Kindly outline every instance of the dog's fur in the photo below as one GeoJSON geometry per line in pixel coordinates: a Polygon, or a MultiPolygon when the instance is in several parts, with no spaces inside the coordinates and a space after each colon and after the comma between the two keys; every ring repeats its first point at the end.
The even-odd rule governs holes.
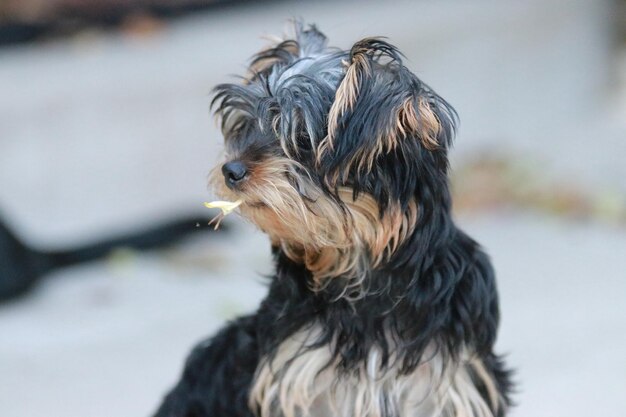
{"type": "Polygon", "coordinates": [[[379,38],[362,39],[348,51],[328,48],[325,36],[314,27],[295,23],[295,36],[257,54],[241,84],[218,85],[214,101],[225,138],[227,161],[240,161],[247,169],[244,179],[228,186],[218,169],[212,176],[218,195],[230,200],[243,200],[239,213],[270,235],[276,267],[267,296],[256,313],[239,319],[193,350],[179,384],[170,392],[156,415],[160,417],[308,417],[420,417],[424,416],[487,417],[505,416],[509,403],[510,377],[499,357],[492,353],[500,314],[492,266],[480,247],[454,225],[451,214],[447,154],[457,125],[454,109],[406,68],[397,49],[379,38]]]}

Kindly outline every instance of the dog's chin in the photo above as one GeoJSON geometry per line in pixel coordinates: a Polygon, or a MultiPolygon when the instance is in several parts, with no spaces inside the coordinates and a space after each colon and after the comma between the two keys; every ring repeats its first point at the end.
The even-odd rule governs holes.
{"type": "Polygon", "coordinates": [[[277,238],[282,239],[292,235],[288,230],[287,226],[281,223],[279,215],[264,202],[254,197],[238,192],[219,190],[216,194],[219,199],[227,201],[241,201],[235,212],[242,218],[249,222],[274,239],[277,238]]]}
{"type": "MultiPolygon", "coordinates": [[[[273,188],[254,188],[237,192],[228,189],[219,196],[230,201],[242,201],[237,210],[238,214],[268,235],[273,246],[278,248],[291,260],[306,267],[312,276],[312,289],[323,289],[330,278],[343,277],[350,280],[352,286],[357,287],[364,276],[363,270],[377,267],[386,262],[412,231],[417,218],[417,206],[411,205],[404,211],[388,211],[381,219],[379,206],[374,198],[362,193],[355,199],[350,188],[339,188],[339,197],[343,205],[338,204],[336,200],[317,193],[315,199],[305,199],[291,187],[282,187],[280,194],[273,188]]],[[[282,184],[277,179],[274,184],[282,184]]]]}
{"type": "Polygon", "coordinates": [[[264,202],[258,201],[252,201],[246,202],[244,201],[243,205],[251,209],[269,209],[269,208],[264,202]]]}
{"type": "Polygon", "coordinates": [[[254,225],[269,236],[273,243],[298,240],[296,235],[303,232],[294,231],[292,226],[285,222],[283,218],[265,203],[257,201],[243,202],[239,209],[240,216],[254,225]]]}
{"type": "MultiPolygon", "coordinates": [[[[318,189],[303,181],[300,185],[307,184],[298,189],[282,177],[272,177],[271,185],[264,187],[254,184],[248,184],[240,190],[234,190],[224,187],[216,189],[217,195],[224,200],[242,202],[237,208],[238,214],[268,235],[273,245],[281,248],[285,255],[295,262],[304,264],[312,274],[317,286],[322,287],[322,281],[328,278],[340,276],[352,277],[357,275],[356,269],[362,263],[361,259],[369,248],[382,252],[393,235],[377,222],[379,214],[378,206],[373,198],[363,194],[355,200],[351,189],[345,188],[340,189],[341,205],[336,199],[327,197],[318,189]],[[303,196],[302,190],[306,191],[307,198],[303,196]]],[[[259,182],[268,182],[259,178],[259,182]]]]}

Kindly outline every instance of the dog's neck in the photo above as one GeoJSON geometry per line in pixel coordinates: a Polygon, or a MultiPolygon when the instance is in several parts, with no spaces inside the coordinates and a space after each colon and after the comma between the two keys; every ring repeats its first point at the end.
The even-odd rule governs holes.
{"type": "Polygon", "coordinates": [[[444,334],[450,315],[448,306],[458,283],[450,280],[443,280],[436,269],[456,267],[454,258],[459,252],[475,250],[472,244],[451,236],[460,233],[451,222],[447,227],[417,227],[401,249],[389,262],[376,269],[365,271],[355,288],[352,275],[329,277],[322,288],[313,288],[314,274],[301,263],[295,261],[279,246],[274,247],[277,269],[271,291],[280,292],[285,303],[280,309],[286,310],[293,306],[299,309],[296,315],[300,320],[292,320],[279,331],[295,331],[314,322],[320,324],[329,340],[339,340],[338,354],[348,367],[351,362],[359,359],[359,353],[363,346],[382,345],[384,358],[392,354],[387,349],[385,340],[389,335],[396,340],[411,343],[413,348],[404,350],[403,364],[408,370],[417,366],[425,349],[434,339],[445,351],[454,349],[465,342],[460,335],[444,334]],[[448,235],[423,239],[435,229],[448,235]]]}
{"type": "Polygon", "coordinates": [[[306,271],[307,284],[311,291],[319,296],[337,299],[344,298],[350,300],[384,294],[388,294],[395,298],[396,294],[391,294],[395,285],[400,287],[397,297],[406,294],[401,288],[406,288],[420,276],[420,272],[430,264],[435,256],[453,242],[453,235],[458,232],[451,217],[449,205],[444,201],[433,208],[411,201],[403,213],[398,214],[393,222],[381,214],[381,218],[385,218],[384,224],[394,226],[373,228],[354,232],[352,245],[335,247],[315,247],[270,235],[272,246],[275,252],[280,252],[292,261],[303,266],[306,271]]]}

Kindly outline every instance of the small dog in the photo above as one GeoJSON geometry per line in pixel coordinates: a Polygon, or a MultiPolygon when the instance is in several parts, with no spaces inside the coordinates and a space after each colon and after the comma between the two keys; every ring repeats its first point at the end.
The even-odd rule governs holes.
{"type": "Polygon", "coordinates": [[[227,160],[211,177],[220,197],[240,201],[239,212],[270,236],[276,267],[267,296],[256,313],[237,319],[212,338],[196,347],[189,357],[181,379],[155,414],[159,417],[333,417],[415,417],[429,416],[504,417],[510,404],[510,373],[493,350],[499,320],[498,301],[493,271],[488,258],[479,245],[455,226],[451,213],[447,155],[458,121],[454,109],[407,69],[397,48],[378,38],[364,38],[347,51],[327,47],[327,38],[314,27],[295,23],[295,36],[255,55],[243,83],[218,85],[214,101],[225,139],[227,160]]]}

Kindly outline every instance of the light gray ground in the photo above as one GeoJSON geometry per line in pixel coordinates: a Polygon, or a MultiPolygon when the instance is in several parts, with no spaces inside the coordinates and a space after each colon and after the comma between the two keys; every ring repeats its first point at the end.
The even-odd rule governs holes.
{"type": "MultiPolygon", "coordinates": [[[[286,17],[300,15],[317,22],[343,47],[365,35],[386,34],[406,52],[412,68],[458,107],[463,123],[454,159],[459,160],[483,147],[523,150],[539,161],[537,169],[594,189],[624,189],[626,146],[623,95],[610,83],[604,15],[603,2],[553,0],[504,6],[482,1],[476,9],[446,2],[441,6],[403,2],[396,8],[368,5],[277,6],[230,10],[184,21],[149,39],[89,36],[70,41],[0,51],[0,205],[19,232],[36,244],[53,246],[82,241],[95,234],[123,229],[166,215],[202,210],[201,203],[209,199],[204,178],[219,154],[219,136],[208,115],[208,94],[212,85],[227,80],[224,74],[240,72],[246,58],[265,43],[257,35],[277,32],[286,17]]],[[[189,347],[237,314],[253,310],[264,293],[262,274],[270,273],[269,246],[264,236],[242,223],[235,235],[196,240],[169,252],[141,256],[119,251],[109,261],[59,272],[28,299],[0,307],[0,417],[114,417],[148,415],[177,377],[189,347]]],[[[509,363],[517,369],[518,392],[513,416],[550,417],[623,417],[626,402],[626,233],[607,224],[575,222],[511,211],[460,218],[460,223],[489,250],[498,271],[503,316],[498,350],[509,353],[509,363]]]]}

